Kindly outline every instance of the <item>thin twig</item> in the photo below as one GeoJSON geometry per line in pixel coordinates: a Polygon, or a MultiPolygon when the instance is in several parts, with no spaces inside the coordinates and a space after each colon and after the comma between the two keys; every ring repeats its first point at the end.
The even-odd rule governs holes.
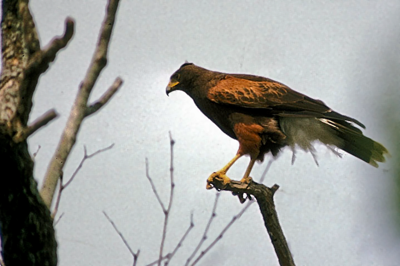
{"type": "MultiPolygon", "coordinates": [[[[252,200],[245,205],[239,213],[235,215],[232,219],[224,228],[221,232],[207,248],[200,253],[200,254],[193,263],[192,266],[199,262],[206,253],[220,240],[229,228],[233,225],[235,221],[237,221],[250,206],[252,204],[256,201],[252,200]]],[[[260,178],[260,182],[261,184],[264,180],[272,164],[273,160],[271,159],[268,163],[260,178]]]]}
{"type": "Polygon", "coordinates": [[[220,193],[216,193],[214,204],[211,215],[205,229],[204,233],[195,249],[191,255],[190,255],[185,264],[185,266],[189,265],[190,262],[194,257],[198,251],[201,247],[204,242],[207,238],[207,234],[212,222],[216,216],[216,210],[220,193]]]}
{"type": "Polygon", "coordinates": [[[87,153],[86,146],[84,146],[84,156],[81,161],[77,168],[75,170],[73,174],[69,180],[63,185],[63,189],[64,189],[69,186],[69,185],[73,180],[76,176],[78,172],[79,172],[83,165],[86,160],[91,158],[101,153],[111,149],[114,147],[114,143],[109,146],[102,149],[100,149],[93,153],[89,155],[87,153]]]}
{"type": "MultiPolygon", "coordinates": [[[[167,266],[170,262],[170,261],[175,254],[182,245],[187,236],[194,226],[193,219],[193,214],[191,214],[191,217],[190,224],[186,231],[174,249],[173,252],[169,253],[164,256],[163,256],[162,260],[167,260],[164,265],[165,266],[167,266]]],[[[152,266],[158,264],[159,259],[157,259],[157,260],[151,263],[146,265],[147,266],[152,266]]]]}
{"type": "Polygon", "coordinates": [[[156,197],[162,209],[163,213],[167,212],[166,211],[165,207],[159,195],[153,182],[151,176],[150,178],[149,169],[149,165],[147,157],[145,160],[146,170],[146,176],[150,183],[154,194],[156,197]]]}
{"type": "Polygon", "coordinates": [[[167,209],[164,212],[164,223],[162,237],[160,247],[159,257],[158,266],[162,266],[161,265],[163,254],[163,250],[166,237],[167,230],[167,226],[170,212],[172,206],[174,191],[175,184],[174,183],[174,177],[173,156],[173,149],[175,142],[172,137],[171,133],[169,133],[170,139],[170,184],[171,184],[169,201],[167,209]]]}
{"type": "Polygon", "coordinates": [[[84,78],[80,85],[78,94],[75,101],[57,148],[51,160],[44,179],[43,185],[40,192],[44,202],[49,209],[53,200],[59,177],[61,172],[75,142],[82,122],[86,114],[88,99],[95,84],[101,72],[107,64],[107,58],[108,48],[115,20],[116,13],[118,8],[119,0],[109,0],[105,16],[100,31],[99,37],[92,60],[84,78]]]}
{"type": "Polygon", "coordinates": [[[56,226],[61,219],[64,215],[66,213],[62,213],[54,223],[53,222],[53,227],[57,227],[56,226]]]}
{"type": "Polygon", "coordinates": [[[37,155],[41,148],[41,147],[39,144],[38,147],[35,153],[33,153],[33,158],[36,158],[37,155]]]}
{"type": "Polygon", "coordinates": [[[253,201],[248,201],[248,202],[237,215],[233,216],[232,220],[227,224],[221,232],[207,248],[203,251],[200,254],[196,259],[191,265],[192,266],[196,265],[207,252],[220,240],[229,228],[233,225],[235,221],[239,219],[243,214],[250,206],[250,205],[255,202],[252,200],[253,201]]]}
{"type": "MultiPolygon", "coordinates": [[[[157,260],[156,260],[151,263],[146,265],[146,266],[150,266],[157,265],[159,260],[158,258],[157,260]]],[[[162,261],[168,259],[168,258],[170,255],[170,253],[167,254],[162,257],[162,261]]]]}
{"type": "Polygon", "coordinates": [[[103,213],[109,222],[110,222],[114,229],[119,235],[125,245],[126,246],[133,257],[133,266],[137,266],[136,265],[140,252],[140,248],[135,254],[131,248],[127,241],[123,235],[118,229],[115,224],[110,218],[104,210],[103,213]]]}
{"type": "Polygon", "coordinates": [[[182,246],[182,244],[191,230],[192,230],[194,226],[193,219],[193,214],[191,214],[190,223],[189,227],[188,228],[185,233],[180,240],[173,251],[168,257],[168,258],[164,265],[165,266],[169,265],[170,262],[173,257],[176,253],[178,249],[182,246]]]}
{"type": "MultiPolygon", "coordinates": [[[[54,221],[54,219],[58,211],[59,206],[63,189],[64,189],[63,180],[63,172],[62,170],[59,180],[60,178],[59,184],[59,188],[56,203],[51,216],[54,221]]],[[[58,221],[57,222],[58,224],[58,221]]]]}
{"type": "Polygon", "coordinates": [[[123,82],[121,78],[118,77],[107,91],[94,103],[87,107],[85,115],[85,117],[89,116],[96,112],[104,106],[112,97],[118,90],[121,86],[123,82]]]}
{"type": "Polygon", "coordinates": [[[75,170],[70,179],[64,184],[63,181],[63,174],[61,174],[60,179],[59,186],[59,190],[54,210],[52,214],[53,219],[54,218],[58,210],[59,205],[61,197],[63,190],[67,188],[71,183],[74,179],[82,167],[85,161],[95,156],[112,148],[113,148],[114,144],[111,144],[111,145],[105,148],[97,150],[97,151],[93,153],[88,155],[87,153],[86,146],[84,146],[84,155],[80,163],[76,169],[75,170]]]}

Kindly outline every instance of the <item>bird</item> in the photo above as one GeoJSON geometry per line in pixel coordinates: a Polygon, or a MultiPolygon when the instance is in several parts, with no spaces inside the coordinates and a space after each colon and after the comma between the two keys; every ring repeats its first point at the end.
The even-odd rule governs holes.
{"type": "Polygon", "coordinates": [[[381,144],[364,135],[360,129],[365,129],[364,125],[357,120],[334,111],[326,105],[323,101],[309,97],[290,88],[282,83],[265,77],[246,74],[232,74],[213,71],[203,68],[192,63],[185,62],[180,68],[171,75],[166,91],[167,96],[174,91],[183,91],[192,99],[201,112],[219,127],[225,134],[239,142],[239,147],[235,156],[223,167],[209,176],[207,180],[207,189],[211,189],[214,178],[218,177],[223,180],[223,184],[227,184],[231,181],[226,173],[241,156],[250,155],[250,162],[240,182],[248,183],[252,181],[250,174],[256,161],[263,161],[265,155],[270,153],[275,158],[287,145],[293,151],[292,162],[294,162],[296,150],[300,149],[311,153],[317,165],[316,152],[313,143],[318,141],[340,156],[339,149],[344,151],[375,167],[381,162],[385,162],[385,156],[389,154],[387,149],[381,144]]]}

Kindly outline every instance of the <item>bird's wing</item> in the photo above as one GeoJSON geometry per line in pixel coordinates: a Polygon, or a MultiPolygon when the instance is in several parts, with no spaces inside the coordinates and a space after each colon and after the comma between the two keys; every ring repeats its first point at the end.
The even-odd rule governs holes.
{"type": "Polygon", "coordinates": [[[355,123],[364,128],[366,127],[357,120],[340,114],[332,110],[321,101],[309,97],[293,90],[283,84],[267,78],[257,76],[236,74],[227,74],[214,86],[208,90],[207,98],[212,101],[219,104],[233,105],[237,107],[251,109],[265,109],[279,116],[285,117],[320,117],[342,121],[350,121],[355,123]]]}

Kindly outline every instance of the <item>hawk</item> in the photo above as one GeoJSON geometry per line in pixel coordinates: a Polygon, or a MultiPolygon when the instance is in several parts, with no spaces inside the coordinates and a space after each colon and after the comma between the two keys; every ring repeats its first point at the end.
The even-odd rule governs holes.
{"type": "Polygon", "coordinates": [[[211,183],[216,176],[220,177],[226,185],[231,180],[225,175],[229,169],[242,155],[250,155],[250,162],[241,181],[247,183],[251,181],[250,173],[256,160],[262,161],[265,154],[271,153],[275,158],[284,146],[288,146],[293,150],[292,164],[296,147],[311,153],[316,161],[315,152],[312,142],[319,141],[325,145],[337,154],[336,147],[368,163],[374,167],[378,167],[378,162],[384,162],[388,150],[381,144],[365,136],[358,127],[365,129],[364,125],[356,119],[341,114],[330,109],[324,102],[309,97],[293,90],[281,83],[265,77],[243,74],[230,74],[212,71],[203,68],[190,63],[184,63],[171,77],[166,90],[167,95],[173,91],[179,90],[183,91],[192,98],[197,107],[226,134],[239,142],[239,147],[235,156],[221,169],[211,175],[208,179],[207,188],[212,188],[211,183]]]}

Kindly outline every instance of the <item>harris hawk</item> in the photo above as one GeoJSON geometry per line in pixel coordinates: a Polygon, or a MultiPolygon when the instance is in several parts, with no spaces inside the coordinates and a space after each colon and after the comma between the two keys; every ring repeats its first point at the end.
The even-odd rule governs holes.
{"type": "Polygon", "coordinates": [[[239,142],[239,148],[233,159],[221,169],[210,176],[207,181],[207,188],[212,189],[211,183],[216,176],[223,179],[224,184],[230,183],[230,179],[225,175],[230,168],[242,155],[250,155],[250,162],[241,181],[247,183],[251,181],[250,173],[256,160],[262,161],[265,154],[270,153],[275,157],[287,145],[293,150],[292,164],[295,157],[295,148],[297,147],[312,154],[317,164],[313,141],[321,142],[338,155],[336,147],[368,163],[374,167],[378,167],[378,162],[384,162],[387,149],[379,143],[363,135],[362,131],[355,125],[365,129],[364,125],[356,119],[343,115],[330,109],[324,102],[309,97],[293,90],[281,83],[264,77],[244,74],[230,74],[212,71],[203,68],[190,63],[184,63],[171,77],[166,90],[167,95],[173,91],[179,90],[183,91],[192,98],[197,107],[226,134],[239,142]]]}

